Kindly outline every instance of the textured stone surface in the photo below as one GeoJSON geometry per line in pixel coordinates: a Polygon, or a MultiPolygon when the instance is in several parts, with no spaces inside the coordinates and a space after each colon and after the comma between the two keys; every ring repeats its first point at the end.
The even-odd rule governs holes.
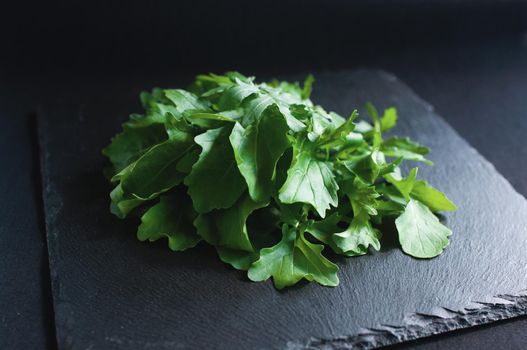
{"type": "Polygon", "coordinates": [[[366,348],[410,339],[525,313],[525,299],[521,293],[527,286],[527,204],[496,171],[421,100],[393,76],[380,72],[354,71],[318,75],[314,100],[328,108],[345,114],[371,100],[381,108],[394,105],[399,109],[400,123],[395,133],[411,136],[431,147],[433,151],[430,157],[438,166],[419,170],[421,175],[449,195],[459,207],[459,211],[444,217],[454,232],[451,245],[440,258],[421,262],[406,256],[388,240],[382,251],[365,257],[340,260],[340,287],[331,289],[308,283],[278,293],[270,283],[251,283],[239,272],[231,270],[219,262],[211,249],[205,246],[183,253],[173,254],[162,244],[146,244],[135,241],[135,220],[121,221],[109,215],[107,196],[110,188],[100,173],[104,162],[99,151],[117,130],[118,120],[116,116],[131,112],[117,95],[81,107],[64,105],[50,109],[41,118],[41,139],[44,190],[58,341],[63,348],[228,348],[346,348],[355,344],[366,348]]]}
{"type": "Polygon", "coordinates": [[[34,115],[28,115],[32,106],[27,104],[34,92],[32,88],[20,89],[8,79],[1,76],[0,81],[0,163],[0,191],[1,195],[0,210],[0,349],[29,349],[53,347],[54,333],[50,285],[47,270],[48,262],[44,240],[45,234],[42,210],[38,153],[34,115]]]}

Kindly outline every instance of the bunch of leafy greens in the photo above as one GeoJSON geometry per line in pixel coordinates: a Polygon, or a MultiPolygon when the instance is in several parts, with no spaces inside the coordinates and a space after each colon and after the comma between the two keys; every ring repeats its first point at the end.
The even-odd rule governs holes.
{"type": "Polygon", "coordinates": [[[303,278],[327,286],[337,286],[337,266],[321,253],[325,246],[341,256],[358,256],[380,248],[380,224],[385,220],[394,220],[403,252],[415,257],[428,258],[438,256],[447,245],[450,231],[432,212],[456,210],[455,206],[445,195],[422,180],[416,180],[417,168],[413,168],[405,178],[398,167],[404,159],[432,164],[424,157],[430,150],[407,138],[395,137],[383,139],[383,133],[393,128],[398,120],[395,108],[386,109],[381,117],[371,104],[365,106],[372,122],[356,122],[357,110],[347,119],[310,102],[313,78],[309,75],[302,88],[296,83],[274,81],[260,84],[234,71],[223,75],[199,75],[188,90],[155,90],[140,95],[146,113],[133,114],[103,153],[113,163],[108,175],[116,186],[111,193],[111,211],[121,219],[133,211],[142,215],[137,234],[140,241],[155,241],[166,237],[172,251],[183,251],[203,241],[214,246],[221,260],[239,270],[247,270],[249,279],[259,282],[271,278],[278,289],[293,285],[303,278]]]}

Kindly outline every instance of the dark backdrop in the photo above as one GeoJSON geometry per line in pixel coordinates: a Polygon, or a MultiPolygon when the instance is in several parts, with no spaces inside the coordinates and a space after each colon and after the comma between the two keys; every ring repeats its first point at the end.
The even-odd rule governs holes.
{"type": "MultiPolygon", "coordinates": [[[[55,347],[44,232],[42,226],[38,160],[33,119],[37,104],[74,96],[83,101],[104,94],[108,86],[144,86],[146,90],[153,84],[184,80],[196,73],[237,69],[249,74],[277,74],[363,66],[378,67],[393,71],[436,107],[442,115],[507,177],[520,193],[527,197],[526,166],[515,160],[527,158],[527,150],[522,133],[527,127],[527,103],[524,97],[527,84],[527,0],[393,0],[217,1],[205,0],[183,1],[156,0],[148,1],[20,1],[7,0],[0,4],[0,231],[0,349],[51,348],[55,347]]],[[[523,349],[527,343],[525,336],[526,319],[469,331],[415,343],[411,346],[421,349],[459,348],[490,349],[506,343],[509,348],[523,349]]]]}
{"type": "Polygon", "coordinates": [[[172,71],[241,69],[250,71],[266,69],[279,70],[348,67],[353,63],[365,62],[364,57],[384,55],[409,47],[437,45],[443,43],[478,41],[519,32],[527,28],[527,2],[519,0],[346,0],[261,1],[241,0],[228,1],[206,0],[177,1],[163,0],[140,1],[136,0],[120,1],[95,0],[89,1],[20,1],[7,0],[0,9],[1,17],[2,58],[8,65],[22,68],[33,73],[54,70],[83,72],[145,70],[168,70],[172,71]]]}

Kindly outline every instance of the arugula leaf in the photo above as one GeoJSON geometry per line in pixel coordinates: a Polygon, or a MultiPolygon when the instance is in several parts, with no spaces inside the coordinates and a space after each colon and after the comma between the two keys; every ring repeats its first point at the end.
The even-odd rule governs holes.
{"type": "Polygon", "coordinates": [[[356,254],[352,251],[345,252],[337,244],[334,239],[334,235],[338,233],[342,230],[338,225],[342,220],[342,218],[338,213],[334,213],[329,216],[319,221],[313,221],[308,224],[306,231],[310,234],[317,240],[325,244],[331,248],[334,252],[341,255],[350,256],[355,256],[356,254]]]}
{"type": "Polygon", "coordinates": [[[279,191],[279,198],[281,202],[289,204],[296,203],[303,203],[310,204],[323,219],[324,219],[326,210],[330,208],[330,205],[337,206],[338,202],[337,192],[339,187],[337,183],[329,162],[319,160],[312,155],[312,145],[306,145],[303,143],[300,145],[294,144],[297,155],[287,173],[288,176],[286,181],[279,191]]]}
{"type": "Polygon", "coordinates": [[[284,152],[291,145],[287,136],[288,127],[285,121],[276,108],[270,108],[257,120],[245,129],[237,122],[230,135],[230,139],[238,167],[242,175],[246,180],[249,192],[253,200],[258,201],[266,201],[273,193],[274,189],[275,171],[277,162],[284,152]]]}
{"type": "Polygon", "coordinates": [[[231,207],[245,190],[245,182],[238,169],[231,145],[229,141],[229,135],[232,129],[228,127],[222,127],[217,129],[211,129],[202,134],[195,137],[195,141],[202,149],[201,153],[198,160],[194,165],[190,173],[185,179],[185,184],[188,188],[188,192],[192,199],[196,211],[200,213],[206,213],[214,209],[227,208],[231,207]]]}
{"type": "Polygon", "coordinates": [[[137,239],[152,241],[167,238],[170,250],[179,251],[191,248],[201,241],[214,246],[220,260],[237,269],[246,270],[251,280],[262,281],[272,277],[277,288],[284,288],[304,279],[328,286],[338,285],[337,266],[320,253],[326,245],[335,253],[348,257],[363,255],[380,248],[381,229],[387,220],[395,220],[403,252],[419,258],[435,257],[446,247],[451,231],[440,223],[432,212],[456,210],[456,206],[441,192],[424,181],[416,179],[417,168],[412,169],[406,177],[402,177],[400,165],[408,159],[433,164],[425,158],[429,149],[407,138],[399,137],[383,138],[383,133],[393,129],[398,119],[396,108],[386,108],[381,117],[373,104],[367,103],[365,108],[372,122],[357,119],[359,114],[355,109],[347,119],[310,101],[314,78],[309,75],[303,85],[277,80],[261,83],[236,71],[223,74],[198,75],[188,90],[156,88],[140,95],[145,113],[133,114],[103,152],[111,164],[106,173],[115,187],[111,193],[110,211],[121,219],[133,212],[142,214],[137,239]]]}
{"type": "Polygon", "coordinates": [[[257,260],[259,256],[258,252],[249,252],[242,250],[232,249],[221,246],[217,246],[216,249],[219,257],[221,261],[232,266],[234,268],[240,270],[248,270],[253,263],[257,260]]]}
{"type": "Polygon", "coordinates": [[[321,284],[327,286],[334,286],[338,285],[338,279],[337,275],[338,267],[322,255],[323,245],[315,244],[308,242],[302,232],[297,232],[296,229],[284,225],[282,229],[283,239],[276,245],[269,248],[265,248],[260,251],[260,258],[252,264],[248,271],[248,278],[254,281],[264,281],[273,276],[273,281],[276,288],[281,289],[295,284],[303,278],[309,281],[316,281],[321,284]]]}
{"type": "Polygon", "coordinates": [[[309,74],[306,79],[304,83],[304,85],[300,95],[303,100],[309,99],[310,96],[312,91],[312,86],[314,82],[315,79],[314,79],[313,75],[309,74]]]}
{"type": "Polygon", "coordinates": [[[445,194],[439,191],[433,187],[429,185],[426,181],[421,180],[415,182],[410,194],[411,196],[427,206],[433,211],[437,212],[442,211],[454,211],[458,208],[447,198],[445,194]]]}
{"type": "Polygon", "coordinates": [[[418,258],[431,258],[439,255],[448,244],[448,238],[452,233],[452,231],[440,223],[438,219],[430,210],[427,206],[416,200],[410,199],[403,214],[398,217],[395,222],[399,234],[399,238],[403,251],[408,254],[418,258]]]}
{"type": "Polygon", "coordinates": [[[413,168],[409,174],[406,178],[401,178],[398,174],[394,173],[385,175],[385,179],[394,186],[405,199],[407,201],[409,200],[410,196],[416,182],[416,177],[418,168],[413,168]]]}
{"type": "Polygon", "coordinates": [[[380,127],[382,132],[388,131],[392,129],[396,124],[398,118],[396,109],[392,107],[385,110],[383,115],[380,120],[380,127]]]}
{"type": "Polygon", "coordinates": [[[113,166],[110,177],[118,173],[131,163],[139,158],[149,147],[153,146],[167,138],[167,134],[163,125],[156,124],[142,128],[128,128],[121,133],[117,134],[112,140],[111,144],[102,150],[103,155],[109,158],[113,166]]]}
{"type": "Polygon", "coordinates": [[[182,251],[197,245],[201,239],[196,233],[192,223],[196,215],[189,201],[185,202],[181,201],[180,196],[173,195],[161,196],[160,202],[151,207],[141,218],[142,223],[138,228],[137,236],[140,241],[148,241],[152,242],[164,237],[168,239],[169,248],[174,251],[182,251]]]}
{"type": "Polygon", "coordinates": [[[117,178],[120,182],[111,194],[112,204],[112,212],[120,217],[125,217],[131,210],[145,202],[153,199],[177,185],[182,181],[186,174],[183,171],[182,162],[186,162],[188,156],[196,146],[189,140],[185,142],[167,140],[154,146],[136,161],[118,174],[117,178]]]}
{"type": "Polygon", "coordinates": [[[393,137],[383,142],[381,149],[386,156],[401,157],[404,159],[424,162],[430,165],[434,164],[423,156],[429,153],[429,149],[413,141],[408,138],[393,137]]]}
{"type": "Polygon", "coordinates": [[[363,213],[354,217],[349,227],[344,231],[336,233],[333,237],[333,239],[337,246],[344,252],[351,256],[358,255],[362,255],[366,254],[370,246],[376,250],[380,250],[380,244],[379,240],[380,236],[380,232],[372,227],[367,214],[363,213]]]}
{"type": "Polygon", "coordinates": [[[253,201],[248,195],[243,195],[230,209],[216,210],[206,214],[200,214],[196,219],[194,223],[198,233],[204,240],[213,245],[238,250],[249,252],[253,252],[254,248],[249,238],[246,222],[249,215],[254,211],[267,205],[267,203],[258,203],[253,201]]]}
{"type": "Polygon", "coordinates": [[[363,182],[358,178],[356,178],[351,181],[349,180],[343,183],[343,191],[348,197],[352,205],[354,215],[359,217],[362,213],[369,215],[377,215],[376,207],[378,206],[377,199],[380,195],[380,194],[376,192],[375,186],[369,185],[363,182]]]}
{"type": "Polygon", "coordinates": [[[186,142],[176,142],[168,140],[153,147],[134,163],[133,167],[121,179],[121,184],[125,193],[129,193],[139,198],[148,198],[155,194],[166,191],[179,184],[183,179],[186,174],[181,171],[180,163],[185,157],[190,152],[197,147],[189,140],[186,142]]]}
{"type": "Polygon", "coordinates": [[[178,112],[182,113],[187,110],[208,111],[211,105],[205,100],[200,99],[195,95],[187,91],[179,89],[172,90],[164,90],[165,95],[175,106],[178,112]]]}
{"type": "Polygon", "coordinates": [[[223,110],[228,110],[237,108],[247,98],[255,94],[259,94],[259,88],[254,84],[251,81],[245,82],[235,77],[235,84],[226,89],[222,94],[219,103],[219,108],[223,110]]]}

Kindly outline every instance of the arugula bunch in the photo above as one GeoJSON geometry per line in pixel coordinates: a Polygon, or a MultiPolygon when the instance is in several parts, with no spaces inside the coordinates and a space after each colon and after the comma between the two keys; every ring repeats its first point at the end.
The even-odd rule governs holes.
{"type": "Polygon", "coordinates": [[[115,187],[111,194],[111,211],[122,219],[132,212],[142,213],[137,235],[140,241],[155,241],[166,237],[172,251],[183,251],[203,241],[214,246],[221,260],[237,269],[246,270],[251,281],[262,281],[272,277],[277,289],[293,285],[303,278],[328,286],[338,285],[337,266],[321,253],[326,245],[335,253],[346,256],[365,255],[370,249],[379,250],[381,234],[378,227],[385,220],[394,220],[403,252],[418,258],[430,258],[439,255],[447,245],[451,230],[441,224],[433,212],[456,210],[455,206],[445,195],[422,180],[416,180],[417,167],[403,177],[399,166],[404,159],[432,164],[425,157],[429,149],[407,138],[395,137],[384,139],[382,134],[395,126],[398,114],[394,108],[386,109],[381,116],[370,103],[366,108],[372,122],[357,121],[357,110],[346,119],[315,104],[309,99],[314,78],[310,75],[303,84],[273,81],[259,84],[237,72],[230,72],[223,75],[198,75],[189,89],[155,90],[140,95],[145,114],[133,114],[103,153],[113,163],[108,172],[115,187]]]}

